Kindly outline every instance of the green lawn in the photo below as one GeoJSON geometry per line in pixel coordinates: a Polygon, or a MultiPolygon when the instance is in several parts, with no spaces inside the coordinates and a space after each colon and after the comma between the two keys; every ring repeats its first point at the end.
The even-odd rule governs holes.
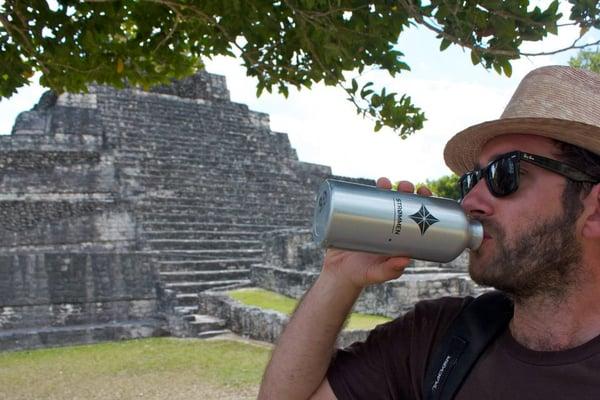
{"type": "Polygon", "coordinates": [[[100,400],[109,399],[154,399],[158,400],[211,399],[251,399],[256,397],[259,383],[270,354],[270,346],[229,340],[208,340],[161,338],[147,339],[7,353],[0,353],[0,399],[20,400],[31,399],[65,400],[70,399],[100,400]]]}
{"type": "MultiPolygon", "coordinates": [[[[244,304],[277,311],[290,315],[296,307],[297,300],[292,298],[281,295],[273,292],[258,288],[249,288],[247,289],[239,289],[228,292],[231,297],[244,304]]],[[[388,321],[391,319],[386,317],[375,315],[356,313],[352,313],[345,329],[350,330],[371,329],[380,324],[388,321]]]]}

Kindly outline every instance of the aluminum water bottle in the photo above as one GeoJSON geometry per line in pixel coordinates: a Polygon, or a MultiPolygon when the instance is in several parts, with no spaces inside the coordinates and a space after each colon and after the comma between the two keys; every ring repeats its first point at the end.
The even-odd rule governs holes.
{"type": "Polygon", "coordinates": [[[422,196],[383,189],[370,186],[330,179],[326,179],[320,187],[317,198],[312,229],[315,242],[324,247],[334,247],[349,250],[355,250],[397,256],[408,256],[415,259],[439,262],[448,262],[454,259],[467,248],[478,249],[483,239],[483,227],[479,222],[468,218],[458,202],[450,199],[422,196]]]}

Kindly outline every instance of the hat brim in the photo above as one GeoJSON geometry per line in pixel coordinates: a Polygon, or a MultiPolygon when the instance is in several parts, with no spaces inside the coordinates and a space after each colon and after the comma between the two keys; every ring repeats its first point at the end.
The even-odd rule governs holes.
{"type": "Polygon", "coordinates": [[[600,154],[600,128],[583,123],[559,119],[539,118],[504,118],[499,120],[489,121],[468,128],[455,135],[446,145],[444,152],[444,158],[447,165],[454,173],[461,175],[465,172],[471,170],[477,165],[479,156],[484,145],[495,137],[508,134],[527,134],[547,137],[579,146],[596,154],[600,154]]]}

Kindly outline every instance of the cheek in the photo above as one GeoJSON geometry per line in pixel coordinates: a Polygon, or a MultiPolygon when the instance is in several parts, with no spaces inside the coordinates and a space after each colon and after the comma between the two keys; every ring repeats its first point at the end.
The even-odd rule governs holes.
{"type": "Polygon", "coordinates": [[[503,210],[502,214],[497,213],[495,217],[497,228],[501,230],[502,237],[506,243],[511,243],[516,238],[520,237],[524,232],[528,231],[531,226],[535,225],[543,218],[539,207],[525,207],[516,203],[516,207],[512,207],[509,209],[503,210]]]}

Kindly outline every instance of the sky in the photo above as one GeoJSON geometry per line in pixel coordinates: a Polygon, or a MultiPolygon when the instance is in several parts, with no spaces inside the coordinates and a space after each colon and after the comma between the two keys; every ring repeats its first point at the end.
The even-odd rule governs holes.
{"type": "MultiPolygon", "coordinates": [[[[256,80],[247,77],[240,61],[233,58],[218,57],[205,63],[207,71],[225,76],[232,101],[247,104],[250,109],[270,114],[271,130],[286,133],[300,160],[330,166],[335,175],[370,178],[386,176],[394,180],[404,179],[419,183],[451,173],[443,161],[443,148],[448,139],[461,130],[471,125],[498,118],[522,78],[531,70],[544,65],[565,64],[578,52],[573,51],[547,56],[524,58],[513,63],[513,74],[510,78],[471,64],[470,53],[454,45],[443,52],[439,52],[439,40],[431,33],[422,29],[412,29],[402,34],[398,46],[405,55],[404,61],[410,65],[411,71],[391,78],[380,71],[363,72],[363,78],[386,86],[393,91],[410,95],[414,103],[425,111],[427,120],[423,129],[403,140],[390,129],[385,128],[377,133],[373,132],[373,121],[357,116],[353,106],[342,89],[316,85],[310,90],[295,91],[292,87],[288,98],[267,93],[256,99],[256,80]]],[[[31,109],[45,89],[33,83],[8,99],[0,101],[0,134],[9,134],[19,112],[31,109]]],[[[523,51],[550,51],[570,45],[578,36],[578,28],[566,27],[560,29],[558,36],[551,35],[543,43],[524,46],[523,51]]],[[[587,33],[582,42],[589,42],[600,39],[598,30],[587,33]]]]}

